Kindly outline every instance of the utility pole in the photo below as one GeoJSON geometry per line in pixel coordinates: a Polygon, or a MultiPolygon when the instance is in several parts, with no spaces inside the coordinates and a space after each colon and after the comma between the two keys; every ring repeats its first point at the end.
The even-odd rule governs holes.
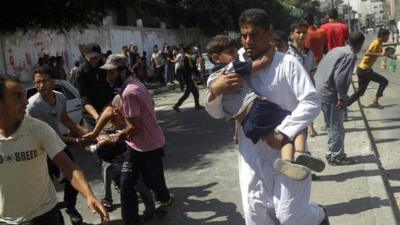
{"type": "Polygon", "coordinates": [[[348,25],[350,29],[350,31],[352,31],[351,20],[352,7],[350,6],[350,2],[351,1],[347,0],[348,2],[348,25]]]}

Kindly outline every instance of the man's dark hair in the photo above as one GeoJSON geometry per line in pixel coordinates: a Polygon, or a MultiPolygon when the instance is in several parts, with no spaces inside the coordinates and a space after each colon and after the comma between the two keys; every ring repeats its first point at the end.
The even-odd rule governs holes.
{"type": "Polygon", "coordinates": [[[360,32],[357,31],[350,33],[349,37],[348,42],[349,45],[354,48],[355,47],[359,47],[357,46],[363,45],[363,44],[365,40],[365,35],[360,32]]]}
{"type": "Polygon", "coordinates": [[[230,36],[222,35],[218,35],[213,37],[208,41],[206,48],[207,55],[209,59],[212,63],[214,63],[212,60],[212,55],[214,54],[218,54],[222,53],[225,49],[232,47],[238,48],[239,47],[238,44],[235,39],[228,37],[230,36]]]}
{"type": "Polygon", "coordinates": [[[273,39],[277,41],[283,41],[287,43],[288,41],[288,36],[287,32],[286,32],[282,30],[275,30],[273,33],[273,39]]]}
{"type": "Polygon", "coordinates": [[[4,98],[4,94],[6,87],[6,82],[10,82],[11,81],[17,83],[21,83],[21,82],[17,77],[7,74],[0,74],[0,99],[3,100],[4,98]]]}
{"type": "Polygon", "coordinates": [[[329,19],[333,19],[334,20],[338,19],[338,11],[335,9],[330,9],[327,14],[329,18],[329,19]]]}
{"type": "Polygon", "coordinates": [[[77,59],[74,63],[74,66],[79,67],[80,65],[79,59],[78,61],[77,59]]]}
{"type": "Polygon", "coordinates": [[[380,28],[377,35],[378,38],[385,36],[389,36],[390,35],[390,31],[389,30],[384,28],[380,28]]]}
{"type": "Polygon", "coordinates": [[[239,26],[241,27],[244,25],[250,24],[248,25],[258,26],[264,29],[265,30],[270,30],[270,25],[271,23],[268,14],[262,9],[252,8],[254,9],[248,9],[246,10],[240,15],[239,20],[239,26]]]}
{"type": "Polygon", "coordinates": [[[50,79],[54,79],[53,75],[52,77],[53,72],[52,68],[49,66],[45,65],[45,66],[38,67],[35,71],[35,74],[47,75],[50,79]]]}
{"type": "Polygon", "coordinates": [[[314,15],[312,13],[308,13],[305,18],[304,18],[308,25],[309,26],[313,26],[314,24],[314,15]]]}
{"type": "Polygon", "coordinates": [[[292,32],[296,29],[304,28],[307,29],[308,27],[307,23],[305,21],[301,20],[297,21],[296,21],[292,23],[290,28],[290,32],[292,32]]]}

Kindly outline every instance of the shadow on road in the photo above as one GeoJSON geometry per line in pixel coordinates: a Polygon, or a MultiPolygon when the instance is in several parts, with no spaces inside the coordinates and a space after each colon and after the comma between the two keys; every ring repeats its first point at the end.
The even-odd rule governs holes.
{"type": "Polygon", "coordinates": [[[170,190],[175,196],[175,203],[170,212],[164,219],[158,221],[156,220],[152,221],[149,225],[175,225],[179,224],[186,225],[196,224],[219,225],[240,225],[244,224],[244,220],[239,212],[235,203],[227,202],[223,202],[217,198],[206,199],[212,192],[210,189],[219,183],[213,182],[201,186],[191,187],[181,187],[171,188],[170,190]]]}
{"type": "Polygon", "coordinates": [[[212,153],[225,147],[233,146],[232,142],[233,132],[233,123],[229,123],[222,120],[215,120],[208,115],[205,110],[200,110],[196,111],[192,108],[183,109],[180,113],[173,110],[161,110],[157,111],[157,117],[166,137],[166,160],[165,158],[166,169],[200,169],[210,167],[212,163],[204,158],[207,155],[212,153]]]}
{"type": "Polygon", "coordinates": [[[348,214],[355,214],[368,210],[381,207],[382,206],[390,206],[390,202],[388,199],[384,200],[381,199],[377,197],[362,197],[364,198],[355,199],[351,199],[351,200],[347,202],[343,202],[335,204],[329,205],[325,205],[326,208],[329,213],[329,216],[338,216],[348,214]],[[372,207],[375,206],[377,207],[372,207]]]}

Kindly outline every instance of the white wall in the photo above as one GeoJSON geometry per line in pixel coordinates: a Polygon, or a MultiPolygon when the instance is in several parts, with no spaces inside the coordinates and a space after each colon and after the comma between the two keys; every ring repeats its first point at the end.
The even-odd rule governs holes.
{"type": "Polygon", "coordinates": [[[138,46],[140,55],[142,51],[147,51],[148,58],[151,54],[152,48],[155,43],[161,48],[165,42],[171,45],[194,43],[204,44],[205,40],[198,31],[189,29],[177,30],[158,29],[148,28],[124,27],[113,26],[109,27],[92,28],[81,31],[74,31],[64,34],[59,34],[43,30],[38,32],[30,31],[26,33],[18,32],[12,35],[2,36],[2,40],[0,43],[0,72],[6,72],[14,75],[18,77],[23,81],[32,81],[34,68],[38,61],[38,58],[46,54],[53,56],[63,56],[66,63],[65,67],[67,74],[73,65],[74,61],[79,59],[80,54],[78,44],[86,44],[90,42],[96,42],[101,46],[103,53],[110,49],[114,53],[120,53],[122,45],[128,45],[132,42],[138,46]]]}

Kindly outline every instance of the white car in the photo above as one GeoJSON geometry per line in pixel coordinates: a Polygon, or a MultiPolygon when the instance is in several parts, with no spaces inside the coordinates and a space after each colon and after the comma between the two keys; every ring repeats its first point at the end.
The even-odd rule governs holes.
{"type": "MultiPolygon", "coordinates": [[[[66,105],[66,110],[70,118],[75,122],[79,124],[82,122],[82,105],[80,95],[77,89],[71,84],[68,81],[64,80],[55,80],[55,84],[53,90],[60,92],[64,94],[67,100],[66,105]]],[[[37,93],[37,90],[35,86],[31,83],[24,83],[24,86],[26,90],[27,94],[27,98],[28,98],[37,93]]],[[[60,127],[60,131],[63,133],[67,133],[67,129],[64,127],[60,127]]]]}

